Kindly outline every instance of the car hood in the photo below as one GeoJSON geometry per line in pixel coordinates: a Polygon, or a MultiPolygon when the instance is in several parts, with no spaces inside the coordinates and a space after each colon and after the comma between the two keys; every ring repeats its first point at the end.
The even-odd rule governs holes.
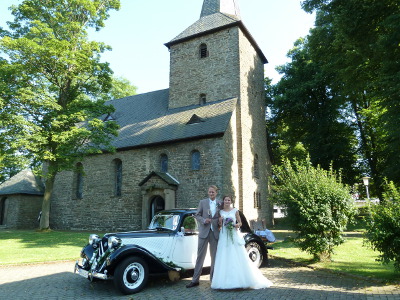
{"type": "Polygon", "coordinates": [[[149,230],[134,231],[126,232],[108,233],[103,236],[107,238],[110,236],[115,236],[123,240],[127,239],[138,238],[158,237],[174,235],[176,233],[174,232],[169,230],[165,230],[159,229],[161,230],[154,229],[149,230]]]}

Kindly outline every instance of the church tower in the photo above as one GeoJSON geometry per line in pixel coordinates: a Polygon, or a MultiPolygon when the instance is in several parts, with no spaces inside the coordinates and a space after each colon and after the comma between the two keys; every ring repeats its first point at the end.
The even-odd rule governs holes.
{"type": "Polygon", "coordinates": [[[174,108],[219,100],[239,96],[240,76],[246,66],[242,65],[249,59],[250,53],[245,48],[249,42],[253,52],[257,53],[257,58],[261,64],[268,62],[252,37],[241,21],[239,9],[236,0],[204,0],[199,20],[185,30],[166,45],[170,50],[170,96],[169,107],[174,108]]]}
{"type": "Polygon", "coordinates": [[[267,150],[265,121],[264,84],[264,65],[267,60],[257,44],[242,22],[237,0],[204,0],[199,20],[193,24],[165,45],[170,49],[170,74],[169,109],[206,105],[227,99],[235,98],[237,103],[234,115],[233,144],[230,155],[230,164],[238,167],[236,169],[227,165],[225,190],[231,190],[237,201],[236,206],[244,212],[251,219],[265,214],[268,210],[262,203],[266,203],[267,194],[267,171],[269,164],[267,150]]]}

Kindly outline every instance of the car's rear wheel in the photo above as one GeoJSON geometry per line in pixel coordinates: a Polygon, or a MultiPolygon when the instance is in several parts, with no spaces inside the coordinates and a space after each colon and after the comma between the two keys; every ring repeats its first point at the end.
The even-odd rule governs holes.
{"type": "Polygon", "coordinates": [[[248,254],[250,259],[258,268],[262,265],[263,261],[263,257],[260,245],[255,242],[251,242],[246,245],[246,250],[248,254]]]}
{"type": "Polygon", "coordinates": [[[145,286],[147,282],[149,273],[148,266],[146,262],[142,258],[138,257],[128,257],[119,264],[116,269],[114,273],[114,283],[117,288],[124,294],[131,294],[136,293],[142,290],[145,286]]]}

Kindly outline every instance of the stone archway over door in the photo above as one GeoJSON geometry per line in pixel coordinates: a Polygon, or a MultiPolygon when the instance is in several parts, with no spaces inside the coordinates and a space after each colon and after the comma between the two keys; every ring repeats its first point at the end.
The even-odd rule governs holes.
{"type": "Polygon", "coordinates": [[[175,208],[175,191],[170,189],[161,189],[155,188],[157,189],[143,190],[142,193],[142,228],[144,229],[148,227],[153,216],[156,212],[166,209],[164,210],[175,208]]]}
{"type": "Polygon", "coordinates": [[[141,188],[142,196],[142,227],[143,229],[147,228],[155,212],[161,210],[165,209],[166,210],[170,209],[175,208],[176,202],[176,191],[178,188],[179,182],[173,177],[169,173],[165,173],[152,171],[138,184],[141,188]],[[161,198],[163,201],[164,206],[162,209],[161,198]]]}

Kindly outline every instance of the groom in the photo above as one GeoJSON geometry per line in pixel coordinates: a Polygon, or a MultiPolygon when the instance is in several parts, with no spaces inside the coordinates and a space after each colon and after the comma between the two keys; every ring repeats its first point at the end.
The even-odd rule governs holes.
{"type": "Polygon", "coordinates": [[[192,280],[186,287],[189,288],[199,285],[199,278],[201,274],[207,250],[208,243],[210,246],[211,266],[210,271],[210,280],[212,280],[213,275],[214,263],[219,235],[218,221],[219,215],[219,203],[216,199],[217,193],[217,187],[213,185],[208,187],[208,198],[201,200],[198,207],[197,212],[195,216],[199,225],[198,248],[196,263],[192,280]]]}

